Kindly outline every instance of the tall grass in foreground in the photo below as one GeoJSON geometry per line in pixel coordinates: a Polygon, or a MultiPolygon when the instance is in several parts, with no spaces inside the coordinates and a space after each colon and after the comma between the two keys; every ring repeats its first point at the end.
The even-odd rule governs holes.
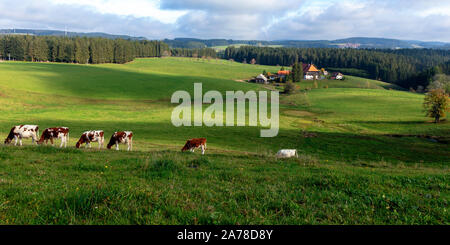
{"type": "Polygon", "coordinates": [[[354,162],[350,164],[331,161],[323,161],[307,155],[301,155],[299,159],[277,159],[266,155],[214,154],[203,156],[197,154],[168,151],[144,152],[115,152],[26,147],[22,148],[0,147],[0,224],[7,224],[449,224],[448,203],[450,195],[450,175],[448,169],[439,169],[418,166],[410,167],[393,166],[379,162],[354,162]]]}

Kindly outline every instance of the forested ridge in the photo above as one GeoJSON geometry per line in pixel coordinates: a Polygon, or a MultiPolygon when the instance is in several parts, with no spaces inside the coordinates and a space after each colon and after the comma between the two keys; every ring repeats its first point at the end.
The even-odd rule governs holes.
{"type": "Polygon", "coordinates": [[[169,52],[168,45],[160,41],[149,41],[145,40],[137,41],[118,39],[75,37],[36,36],[29,35],[5,35],[0,37],[0,59],[8,60],[27,61],[44,61],[87,64],[86,63],[96,64],[105,63],[117,63],[121,64],[132,61],[137,57],[160,57],[169,52]]]}
{"type": "Polygon", "coordinates": [[[297,60],[304,63],[313,63],[319,67],[332,68],[351,68],[363,70],[368,74],[368,78],[381,80],[387,82],[396,84],[406,88],[416,88],[419,86],[427,86],[431,77],[438,71],[449,73],[448,62],[450,59],[450,50],[420,49],[381,50],[379,49],[348,49],[326,48],[277,48],[261,47],[243,46],[239,48],[230,47],[225,50],[224,58],[228,59],[232,59],[239,62],[248,62],[254,58],[257,64],[266,65],[274,65],[291,66],[297,60]]]}
{"type": "Polygon", "coordinates": [[[192,49],[184,48],[173,48],[169,51],[171,51],[171,56],[180,57],[191,57],[200,58],[202,57],[215,58],[217,57],[217,53],[214,49],[210,48],[196,48],[192,49]]]}

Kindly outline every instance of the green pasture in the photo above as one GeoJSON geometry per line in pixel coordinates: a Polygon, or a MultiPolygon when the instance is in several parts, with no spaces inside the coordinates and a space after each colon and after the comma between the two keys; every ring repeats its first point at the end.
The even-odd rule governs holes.
{"type": "Polygon", "coordinates": [[[48,147],[0,146],[0,224],[448,224],[450,141],[450,117],[441,124],[434,124],[422,111],[423,95],[399,90],[394,86],[378,81],[349,76],[343,81],[321,81],[300,83],[298,93],[280,96],[280,132],[276,138],[260,138],[261,127],[174,127],[171,123],[171,114],[176,105],[170,103],[171,94],[183,89],[193,94],[194,83],[202,83],[204,93],[210,90],[225,91],[271,90],[270,86],[238,82],[266,71],[275,73],[280,67],[252,65],[214,59],[208,60],[189,58],[142,59],[123,65],[110,64],[92,65],[14,62],[0,62],[0,137],[3,141],[12,126],[23,124],[39,124],[41,131],[47,127],[66,126],[70,128],[70,148],[61,150],[48,147]],[[103,129],[108,139],[115,130],[130,130],[134,132],[134,152],[77,149],[73,147],[83,131],[103,129]],[[206,156],[179,153],[186,139],[205,136],[209,141],[206,156]],[[279,149],[298,149],[300,156],[299,160],[281,160],[273,157],[279,149]]]}

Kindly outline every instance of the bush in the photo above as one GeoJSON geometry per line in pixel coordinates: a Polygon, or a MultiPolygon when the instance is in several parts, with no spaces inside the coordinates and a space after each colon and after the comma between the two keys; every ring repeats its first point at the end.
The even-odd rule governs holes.
{"type": "Polygon", "coordinates": [[[284,93],[286,94],[290,94],[294,93],[296,88],[295,89],[295,84],[291,83],[293,82],[288,81],[288,83],[287,81],[284,87],[284,93]]]}

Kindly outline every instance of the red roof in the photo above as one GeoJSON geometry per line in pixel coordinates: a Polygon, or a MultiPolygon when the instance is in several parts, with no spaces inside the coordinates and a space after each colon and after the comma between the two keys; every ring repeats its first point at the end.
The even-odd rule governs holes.
{"type": "Polygon", "coordinates": [[[281,71],[278,71],[278,75],[288,75],[292,72],[288,70],[283,71],[279,70],[281,71]]]}
{"type": "Polygon", "coordinates": [[[306,72],[317,72],[319,71],[314,65],[310,64],[303,64],[303,71],[306,72]]]}

